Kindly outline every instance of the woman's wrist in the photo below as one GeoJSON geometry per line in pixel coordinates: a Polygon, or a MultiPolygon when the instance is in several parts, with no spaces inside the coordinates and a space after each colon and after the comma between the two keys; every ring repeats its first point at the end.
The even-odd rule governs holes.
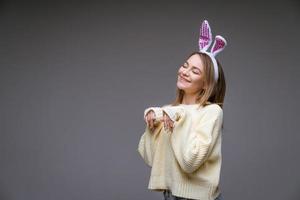
{"type": "Polygon", "coordinates": [[[162,112],[168,115],[168,116],[173,122],[178,121],[181,117],[181,110],[179,109],[182,109],[177,107],[171,106],[167,107],[162,108],[162,112]]]}
{"type": "Polygon", "coordinates": [[[147,113],[148,115],[148,112],[152,110],[153,111],[155,116],[154,119],[154,123],[156,124],[160,122],[162,120],[163,116],[163,112],[161,108],[159,107],[151,107],[147,108],[144,112],[144,118],[145,120],[147,113]]]}

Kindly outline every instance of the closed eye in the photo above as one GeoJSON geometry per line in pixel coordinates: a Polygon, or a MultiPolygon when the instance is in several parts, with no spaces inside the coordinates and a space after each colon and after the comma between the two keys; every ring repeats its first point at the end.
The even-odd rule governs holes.
{"type": "MultiPolygon", "coordinates": [[[[192,66],[193,70],[194,75],[195,74],[199,74],[197,75],[201,74],[201,71],[199,70],[200,69],[194,66],[192,66]]],[[[186,61],[185,63],[181,65],[181,67],[186,68],[188,68],[188,64],[186,61]]]]}

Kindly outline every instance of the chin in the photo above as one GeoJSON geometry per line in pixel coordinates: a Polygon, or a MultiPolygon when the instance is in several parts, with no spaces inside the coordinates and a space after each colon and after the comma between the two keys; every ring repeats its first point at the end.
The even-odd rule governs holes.
{"type": "Polygon", "coordinates": [[[185,90],[187,88],[179,82],[177,82],[177,88],[183,90],[185,90]]]}

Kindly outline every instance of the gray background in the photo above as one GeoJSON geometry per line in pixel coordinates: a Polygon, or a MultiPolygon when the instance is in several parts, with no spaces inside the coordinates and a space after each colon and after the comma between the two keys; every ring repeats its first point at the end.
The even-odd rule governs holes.
{"type": "Polygon", "coordinates": [[[228,40],[227,49],[218,56],[224,68],[227,84],[224,112],[224,127],[222,148],[223,158],[221,180],[222,193],[225,200],[251,199],[294,200],[300,199],[299,147],[300,139],[298,128],[299,122],[299,34],[300,5],[297,1],[257,2],[219,2],[215,1],[149,2],[81,3],[56,1],[34,3],[2,2],[0,12],[1,69],[0,74],[0,200],[37,200],[150,199],[163,199],[163,194],[147,190],[150,170],[137,153],[138,142],[145,128],[143,112],[146,107],[168,104],[175,98],[176,73],[179,66],[190,52],[197,50],[199,27],[203,19],[209,20],[214,35],[221,34],[228,40]]]}

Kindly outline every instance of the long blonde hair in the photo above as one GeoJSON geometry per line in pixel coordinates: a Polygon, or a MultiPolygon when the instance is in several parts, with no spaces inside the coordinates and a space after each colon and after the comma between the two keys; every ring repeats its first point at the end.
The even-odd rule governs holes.
{"type": "MultiPolygon", "coordinates": [[[[218,65],[219,77],[217,82],[215,82],[214,77],[214,69],[213,64],[209,56],[203,53],[199,52],[192,52],[187,58],[187,59],[196,54],[199,55],[204,65],[204,80],[205,84],[207,87],[207,89],[199,91],[198,96],[196,100],[196,102],[199,106],[204,106],[215,103],[219,105],[222,109],[223,108],[224,98],[225,98],[226,86],[225,78],[223,70],[221,64],[216,58],[218,65]]],[[[176,90],[176,97],[174,101],[170,104],[173,106],[181,104],[183,99],[184,93],[185,92],[177,87],[176,90]]]]}

